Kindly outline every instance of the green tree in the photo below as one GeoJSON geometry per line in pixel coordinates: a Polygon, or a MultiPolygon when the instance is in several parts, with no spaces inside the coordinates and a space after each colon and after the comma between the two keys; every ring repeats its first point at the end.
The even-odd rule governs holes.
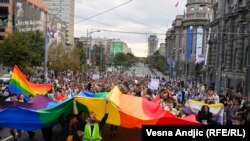
{"type": "Polygon", "coordinates": [[[165,72],[167,67],[166,65],[165,58],[158,52],[160,51],[156,51],[155,53],[147,58],[146,61],[148,63],[153,67],[156,68],[163,73],[165,72]]]}
{"type": "Polygon", "coordinates": [[[117,53],[114,58],[114,64],[115,66],[124,65],[126,62],[127,64],[127,57],[125,53],[117,53]]]}
{"type": "Polygon", "coordinates": [[[49,64],[49,69],[51,69],[57,72],[62,71],[66,70],[64,68],[65,65],[64,62],[66,62],[64,58],[65,56],[65,49],[63,45],[61,44],[59,44],[53,47],[49,48],[48,58],[49,64]]]}
{"type": "Polygon", "coordinates": [[[75,50],[78,51],[79,55],[80,59],[79,57],[80,61],[79,59],[80,63],[81,67],[80,67],[82,71],[86,71],[87,67],[87,61],[86,63],[87,59],[86,61],[87,57],[87,53],[88,51],[86,47],[85,48],[82,42],[80,42],[75,45],[75,50]]]}
{"type": "Polygon", "coordinates": [[[48,55],[49,61],[49,68],[56,71],[57,72],[61,72],[65,71],[70,70],[78,72],[81,71],[81,65],[82,67],[81,58],[81,49],[77,47],[76,47],[72,49],[67,49],[62,45],[64,44],[59,44],[55,46],[54,47],[49,49],[49,57],[48,55]]]}
{"type": "Polygon", "coordinates": [[[38,31],[33,31],[35,32],[15,32],[7,37],[0,45],[0,59],[4,66],[12,67],[16,64],[20,67],[25,71],[30,70],[29,68],[36,66],[40,66],[44,60],[44,46],[45,48],[44,38],[42,33],[38,31]]]}

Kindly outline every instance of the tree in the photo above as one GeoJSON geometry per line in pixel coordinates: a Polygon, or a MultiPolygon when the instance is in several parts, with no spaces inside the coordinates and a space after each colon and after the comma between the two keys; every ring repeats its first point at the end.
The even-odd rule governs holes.
{"type": "Polygon", "coordinates": [[[125,53],[117,53],[115,56],[113,62],[114,60],[114,64],[115,66],[124,65],[126,62],[127,64],[127,57],[125,53]]]}
{"type": "Polygon", "coordinates": [[[88,51],[86,47],[85,48],[82,42],[77,43],[75,46],[75,50],[77,54],[78,51],[79,55],[80,59],[79,57],[80,61],[79,59],[80,62],[81,68],[82,71],[86,71],[87,65],[87,59],[86,61],[87,57],[87,53],[88,51]]]}
{"type": "Polygon", "coordinates": [[[163,73],[166,71],[166,66],[167,68],[166,63],[164,57],[158,52],[160,51],[156,51],[153,55],[149,56],[146,60],[146,62],[150,64],[152,67],[156,68],[163,73]]]}
{"type": "Polygon", "coordinates": [[[57,72],[61,72],[69,70],[76,71],[78,72],[81,71],[81,49],[77,47],[76,47],[72,49],[66,49],[63,44],[59,44],[54,47],[49,49],[49,68],[57,72]]]}
{"type": "Polygon", "coordinates": [[[131,65],[137,62],[138,62],[139,59],[132,54],[131,53],[127,53],[127,57],[129,65],[131,65]]]}
{"type": "Polygon", "coordinates": [[[92,58],[94,62],[93,64],[96,66],[98,66],[99,70],[100,71],[104,71],[105,69],[105,65],[106,61],[105,63],[104,52],[104,48],[103,44],[99,44],[101,45],[94,45],[93,48],[93,53],[94,51],[93,56],[92,58]]]}
{"type": "Polygon", "coordinates": [[[40,66],[44,60],[44,46],[45,48],[44,38],[42,33],[38,31],[34,31],[30,32],[15,32],[7,37],[0,45],[0,58],[4,66],[12,67],[16,64],[24,70],[29,70],[29,68],[36,66],[40,66]]]}
{"type": "Polygon", "coordinates": [[[59,44],[51,48],[49,48],[48,58],[49,64],[49,69],[51,69],[57,72],[59,71],[63,71],[64,69],[64,67],[65,63],[64,65],[65,59],[64,60],[65,54],[65,49],[63,45],[61,44],[59,44]]]}

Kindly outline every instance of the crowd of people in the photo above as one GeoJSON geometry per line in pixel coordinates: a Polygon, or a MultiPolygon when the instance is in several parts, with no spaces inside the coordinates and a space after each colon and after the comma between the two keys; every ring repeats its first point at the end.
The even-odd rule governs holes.
{"type": "MultiPolygon", "coordinates": [[[[178,82],[172,83],[163,78],[158,78],[160,81],[158,89],[153,90],[149,88],[149,82],[151,81],[152,77],[148,75],[147,76],[139,77],[135,75],[129,75],[116,72],[110,72],[100,75],[98,79],[93,79],[90,77],[84,80],[76,76],[75,79],[65,79],[65,74],[54,79],[50,79],[50,81],[54,86],[52,90],[46,95],[50,98],[57,101],[61,101],[76,96],[82,91],[87,91],[92,93],[107,92],[111,91],[114,86],[118,86],[122,93],[144,98],[150,101],[153,101],[158,98],[160,106],[165,110],[170,112],[180,118],[183,118],[188,115],[185,106],[187,100],[192,99],[198,101],[204,102],[204,104],[199,111],[192,111],[196,116],[197,121],[198,121],[205,125],[219,124],[228,125],[243,125],[248,124],[247,119],[249,116],[249,102],[244,94],[232,89],[226,91],[222,91],[217,94],[213,86],[208,87],[201,83],[193,83],[193,85],[184,85],[183,81],[179,80],[178,82]],[[224,105],[223,112],[224,110],[223,123],[218,123],[211,118],[216,115],[210,111],[209,104],[217,104],[220,103],[224,105]]],[[[72,141],[87,140],[90,138],[94,138],[98,140],[102,139],[100,132],[108,117],[108,110],[106,107],[106,112],[102,120],[97,124],[94,111],[87,114],[79,111],[76,105],[76,101],[74,99],[73,113],[67,118],[63,117],[59,119],[62,130],[62,134],[65,135],[63,140],[72,141]]],[[[52,127],[42,129],[45,141],[52,141],[52,127]]],[[[16,140],[21,137],[20,129],[16,135],[14,128],[9,130],[15,141],[16,140]]],[[[112,137],[116,136],[118,128],[117,126],[111,124],[110,136],[112,137]]],[[[25,102],[22,94],[20,97],[13,96],[8,100],[14,101],[25,102]]],[[[31,131],[28,131],[29,137],[33,138],[35,134],[31,131]]],[[[107,104],[109,101],[107,98],[107,104]]]]}

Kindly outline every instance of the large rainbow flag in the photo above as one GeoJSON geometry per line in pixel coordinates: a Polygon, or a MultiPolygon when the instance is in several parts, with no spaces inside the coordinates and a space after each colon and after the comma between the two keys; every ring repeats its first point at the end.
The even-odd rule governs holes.
{"type": "Polygon", "coordinates": [[[13,71],[10,81],[9,86],[9,91],[11,94],[15,94],[18,95],[22,94],[26,96],[28,96],[33,95],[33,96],[38,94],[45,95],[48,91],[52,89],[52,85],[50,84],[37,84],[29,82],[25,76],[18,67],[19,66],[15,65],[13,71]]]}
{"type": "MultiPolygon", "coordinates": [[[[109,115],[107,121],[107,123],[124,127],[129,128],[141,128],[143,124],[158,125],[162,124],[167,125],[200,125],[200,123],[196,120],[194,115],[191,115],[184,118],[179,118],[167,111],[164,111],[156,102],[148,101],[144,98],[138,97],[122,94],[116,85],[106,96],[103,92],[95,95],[102,95],[104,98],[89,97],[89,95],[85,96],[79,96],[75,97],[77,101],[77,105],[80,111],[87,113],[91,111],[95,112],[98,120],[101,120],[104,115],[105,110],[106,98],[109,97],[110,101],[108,104],[109,115]]],[[[38,95],[28,103],[10,102],[0,102],[0,127],[5,128],[13,128],[23,130],[36,130],[45,127],[52,126],[59,122],[60,118],[69,115],[73,110],[73,98],[60,102],[51,101],[46,97],[38,95]]]]}
{"type": "MultiPolygon", "coordinates": [[[[194,115],[191,115],[185,118],[179,118],[169,112],[164,110],[157,102],[148,101],[147,99],[139,97],[122,94],[118,87],[116,86],[109,92],[108,96],[111,102],[109,104],[109,116],[107,120],[107,123],[124,127],[129,128],[134,128],[136,127],[141,128],[143,124],[152,125],[166,124],[169,125],[186,125],[201,124],[196,120],[194,115]]],[[[77,102],[88,107],[88,111],[94,111],[98,120],[101,120],[104,114],[105,110],[105,99],[90,98],[82,97],[77,97],[77,102]]]]}

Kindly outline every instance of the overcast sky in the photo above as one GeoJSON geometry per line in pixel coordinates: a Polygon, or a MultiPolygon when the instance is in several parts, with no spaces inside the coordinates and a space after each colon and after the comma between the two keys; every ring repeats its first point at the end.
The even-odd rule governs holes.
{"type": "MultiPolygon", "coordinates": [[[[168,28],[170,28],[173,21],[178,14],[183,14],[186,2],[186,0],[179,0],[179,3],[177,7],[174,7],[178,0],[134,0],[124,5],[98,16],[86,21],[82,21],[87,18],[91,17],[104,11],[108,10],[124,3],[128,2],[130,0],[75,0],[75,37],[86,36],[87,34],[87,30],[101,29],[102,30],[124,31],[128,32],[149,33],[149,34],[128,34],[113,32],[102,31],[93,33],[91,37],[112,38],[119,39],[127,43],[129,48],[131,48],[135,56],[146,56],[147,54],[148,44],[147,40],[150,33],[158,33],[165,34],[168,28]]],[[[158,35],[159,43],[164,43],[165,35],[158,35]]]]}

